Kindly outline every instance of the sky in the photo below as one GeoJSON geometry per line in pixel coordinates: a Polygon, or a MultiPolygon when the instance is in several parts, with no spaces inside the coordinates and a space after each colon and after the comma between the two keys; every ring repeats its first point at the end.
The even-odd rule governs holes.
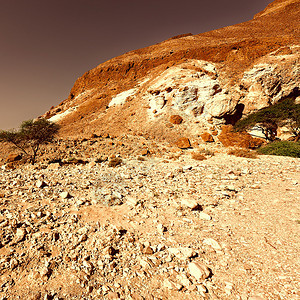
{"type": "Polygon", "coordinates": [[[273,0],[154,0],[150,1],[134,0],[0,0],[0,129],[4,130],[18,127],[22,121],[34,118],[46,112],[50,107],[58,104],[67,98],[75,80],[87,71],[112,58],[127,52],[155,44],[174,36],[185,33],[191,33],[196,34],[251,20],[255,14],[263,10],[273,0]]]}

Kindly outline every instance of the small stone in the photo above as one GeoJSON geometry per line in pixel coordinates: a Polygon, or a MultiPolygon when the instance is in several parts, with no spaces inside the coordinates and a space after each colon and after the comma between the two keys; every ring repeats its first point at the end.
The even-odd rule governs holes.
{"type": "Polygon", "coordinates": [[[142,149],[140,153],[141,156],[146,156],[151,153],[149,151],[148,149],[142,149]]]}
{"type": "Polygon", "coordinates": [[[48,185],[43,181],[39,180],[36,182],[36,187],[38,188],[42,188],[48,185]]]}
{"type": "Polygon", "coordinates": [[[71,197],[71,195],[67,192],[62,192],[61,194],[60,192],[60,196],[62,199],[66,199],[71,197]]]}
{"type": "Polygon", "coordinates": [[[102,290],[105,294],[106,293],[111,290],[110,289],[108,286],[104,285],[102,286],[102,290]]]}
{"type": "Polygon", "coordinates": [[[161,233],[163,233],[167,231],[167,228],[162,224],[158,224],[157,226],[157,230],[161,233]]]}
{"type": "Polygon", "coordinates": [[[188,138],[181,138],[177,140],[176,143],[175,143],[178,148],[182,149],[186,149],[191,147],[191,146],[190,142],[188,138]]]}
{"type": "Polygon", "coordinates": [[[214,138],[213,137],[210,133],[206,132],[202,134],[201,133],[201,137],[204,142],[209,143],[214,142],[214,138]]]}
{"type": "Polygon", "coordinates": [[[211,216],[203,212],[200,212],[199,214],[199,218],[203,220],[210,220],[213,218],[211,216]]]}
{"type": "Polygon", "coordinates": [[[20,154],[16,154],[12,153],[11,154],[10,153],[6,159],[6,162],[13,162],[18,161],[22,159],[22,156],[20,154]]]}
{"type": "Polygon", "coordinates": [[[197,263],[193,262],[191,263],[189,263],[188,268],[191,275],[195,277],[197,281],[203,281],[209,277],[211,273],[210,269],[208,267],[201,263],[197,263]]]}
{"type": "Polygon", "coordinates": [[[24,238],[26,234],[26,231],[22,228],[18,228],[15,235],[14,239],[12,240],[11,244],[15,244],[21,242],[24,238]]]}
{"type": "Polygon", "coordinates": [[[203,240],[203,244],[209,245],[210,246],[216,250],[220,250],[222,249],[218,242],[211,238],[206,238],[203,240]]]}
{"type": "Polygon", "coordinates": [[[127,199],[126,204],[132,206],[137,206],[140,202],[140,200],[135,197],[129,196],[127,196],[126,199],[127,199]]]}
{"type": "Polygon", "coordinates": [[[204,285],[200,284],[201,285],[197,285],[197,289],[200,294],[202,295],[206,293],[207,293],[207,289],[204,285]]]}
{"type": "Polygon", "coordinates": [[[155,252],[153,250],[150,246],[146,246],[143,251],[144,254],[151,255],[155,252]]]}
{"type": "Polygon", "coordinates": [[[118,292],[109,292],[107,296],[108,299],[112,300],[117,299],[115,300],[120,299],[120,296],[118,292]]]}
{"type": "Polygon", "coordinates": [[[188,259],[193,257],[196,256],[196,252],[191,248],[185,247],[181,247],[177,248],[168,248],[168,252],[173,255],[175,256],[179,259],[184,260],[188,260],[188,259]]]}
{"type": "Polygon", "coordinates": [[[172,115],[169,120],[171,122],[169,123],[175,124],[177,125],[182,123],[183,119],[181,116],[177,115],[172,115]]]}
{"type": "Polygon", "coordinates": [[[179,291],[182,287],[182,285],[174,282],[168,279],[165,279],[163,283],[164,288],[170,289],[171,290],[175,290],[179,291]]]}
{"type": "Polygon", "coordinates": [[[181,200],[181,205],[184,207],[190,208],[192,210],[201,210],[202,208],[200,204],[199,205],[198,201],[190,199],[185,198],[181,200]]]}
{"type": "Polygon", "coordinates": [[[183,286],[188,287],[192,284],[188,277],[186,275],[182,273],[183,274],[178,274],[176,278],[177,278],[177,279],[183,286]]]}
{"type": "Polygon", "coordinates": [[[255,184],[250,187],[253,189],[260,189],[261,188],[260,185],[256,184],[255,184]]]}

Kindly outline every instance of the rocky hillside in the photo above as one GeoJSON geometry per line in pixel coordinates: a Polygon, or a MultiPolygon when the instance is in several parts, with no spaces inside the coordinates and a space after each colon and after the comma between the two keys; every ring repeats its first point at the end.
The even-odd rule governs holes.
{"type": "Polygon", "coordinates": [[[251,112],[275,103],[289,95],[299,96],[300,70],[299,66],[300,46],[300,30],[299,26],[300,12],[300,0],[275,0],[264,11],[256,15],[251,21],[209,32],[196,35],[189,34],[175,37],[155,45],[130,52],[110,60],[87,72],[76,81],[67,99],[46,113],[46,117],[63,124],[62,135],[77,135],[106,132],[117,135],[123,133],[137,134],[172,141],[177,137],[186,136],[196,138],[205,131],[220,133],[220,125],[235,122],[243,116],[251,112]],[[182,119],[181,125],[169,123],[172,115],[179,115],[182,119]]]}

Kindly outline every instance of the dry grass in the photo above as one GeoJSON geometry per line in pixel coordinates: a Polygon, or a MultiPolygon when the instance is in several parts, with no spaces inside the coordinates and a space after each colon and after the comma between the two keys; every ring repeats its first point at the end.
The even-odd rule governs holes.
{"type": "Polygon", "coordinates": [[[229,155],[233,155],[239,157],[249,158],[254,159],[258,157],[258,154],[255,152],[247,149],[235,148],[234,149],[230,149],[227,153],[229,155]]]}

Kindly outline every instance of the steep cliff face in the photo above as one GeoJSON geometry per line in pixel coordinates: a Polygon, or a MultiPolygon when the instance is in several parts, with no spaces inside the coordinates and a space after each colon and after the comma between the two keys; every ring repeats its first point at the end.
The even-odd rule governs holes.
{"type": "Polygon", "coordinates": [[[197,35],[189,35],[176,37],[153,46],[129,52],[106,62],[87,72],[75,82],[69,97],[58,106],[44,114],[53,120],[58,121],[63,125],[63,133],[71,135],[106,132],[117,134],[128,132],[152,136],[156,138],[173,139],[184,134],[189,135],[199,135],[204,131],[218,129],[222,124],[233,123],[244,115],[277,102],[287,95],[299,94],[300,70],[299,62],[300,52],[300,29],[298,24],[300,17],[300,0],[276,0],[250,21],[240,24],[197,35]],[[179,125],[170,124],[169,119],[171,115],[180,115],[184,121],[179,125]]]}

